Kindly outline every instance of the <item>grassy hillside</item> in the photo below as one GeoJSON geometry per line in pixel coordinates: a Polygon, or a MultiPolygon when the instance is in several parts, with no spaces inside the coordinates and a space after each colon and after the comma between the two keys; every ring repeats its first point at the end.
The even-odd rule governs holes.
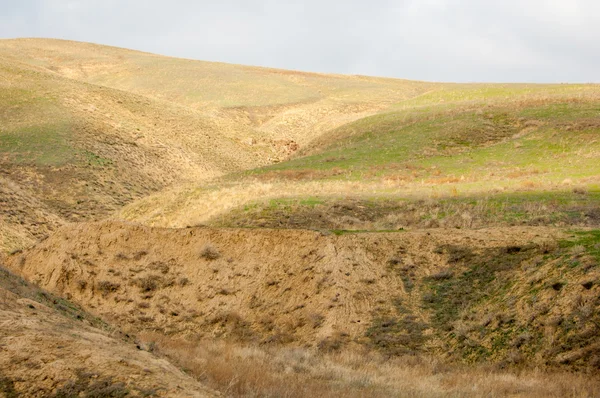
{"type": "Polygon", "coordinates": [[[438,85],[394,79],[309,73],[171,58],[128,50],[91,44],[57,40],[34,39],[0,40],[0,56],[38,66],[74,79],[138,94],[151,98],[173,102],[204,113],[219,114],[260,130],[266,139],[291,139],[303,145],[327,130],[349,121],[375,112],[397,102],[415,97],[438,85]]]}
{"type": "MultiPolygon", "coordinates": [[[[262,164],[274,151],[269,148],[253,148],[220,132],[232,125],[229,121],[206,117],[181,107],[123,92],[73,81],[39,69],[0,58],[0,199],[5,206],[0,207],[4,223],[22,231],[16,234],[26,239],[21,244],[47,232],[56,222],[101,218],[132,201],[176,182],[187,181],[201,181],[221,174],[262,164]],[[26,209],[29,202],[35,202],[41,229],[26,209]]],[[[252,131],[242,126],[233,126],[229,131],[236,131],[246,137],[253,137],[252,131]]],[[[5,241],[0,244],[4,248],[16,245],[5,241]]]]}
{"type": "Polygon", "coordinates": [[[598,194],[600,187],[600,89],[594,85],[472,85],[447,87],[401,104],[377,115],[367,117],[332,130],[301,150],[291,160],[233,175],[201,188],[191,186],[149,197],[125,209],[120,215],[158,225],[186,226],[195,223],[212,223],[223,226],[287,226],[368,229],[386,224],[390,227],[426,225],[420,221],[441,221],[463,216],[477,225],[492,225],[521,222],[544,224],[536,217],[544,213],[548,222],[576,225],[598,224],[598,194]],[[315,209],[331,209],[356,200],[368,203],[372,214],[364,218],[338,211],[339,218],[329,223],[322,222],[327,214],[310,213],[315,209]],[[415,213],[416,221],[385,219],[407,215],[407,211],[415,213]],[[156,217],[156,208],[161,208],[160,219],[156,217]],[[185,222],[181,211],[185,202],[185,222]],[[305,221],[286,221],[299,218],[305,221]]]}
{"type": "Polygon", "coordinates": [[[593,396],[598,391],[600,303],[600,85],[452,84],[308,73],[178,59],[93,44],[41,39],[0,40],[0,258],[16,273],[59,296],[51,296],[8,273],[0,271],[0,322],[6,350],[0,350],[0,391],[6,395],[35,392],[39,394],[145,396],[212,394],[204,384],[228,396],[450,397],[463,396],[593,396]],[[78,322],[109,322],[135,338],[139,350],[78,322]],[[168,370],[167,379],[154,380],[159,367],[168,370]],[[173,368],[166,359],[186,370],[187,376],[173,368]],[[96,374],[81,364],[92,361],[96,374]]]}
{"type": "Polygon", "coordinates": [[[413,97],[428,89],[428,84],[397,80],[312,74],[176,59],[105,46],[56,40],[23,39],[19,40],[0,40],[0,189],[2,202],[19,204],[0,208],[3,215],[0,246],[5,250],[16,249],[45,236],[63,222],[103,218],[126,204],[173,185],[188,182],[196,184],[221,175],[281,161],[324,132],[352,120],[371,114],[400,100],[413,97]],[[36,211],[26,211],[35,202],[36,211]]]}

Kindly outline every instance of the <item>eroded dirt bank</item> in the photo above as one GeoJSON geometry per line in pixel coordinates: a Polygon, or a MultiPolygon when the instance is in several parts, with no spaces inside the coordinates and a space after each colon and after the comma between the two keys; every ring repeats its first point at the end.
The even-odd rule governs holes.
{"type": "Polygon", "coordinates": [[[586,367],[600,365],[597,318],[598,260],[586,252],[586,243],[563,249],[557,242],[570,238],[559,230],[541,227],[519,227],[475,230],[439,229],[385,233],[334,234],[297,230],[218,229],[201,228],[162,229],[121,222],[71,224],[34,248],[8,258],[10,268],[40,286],[67,297],[128,332],[150,331],[189,338],[224,337],[268,343],[299,344],[332,351],[348,344],[362,344],[392,354],[434,352],[469,361],[485,359],[515,363],[562,364],[586,367]],[[563,262],[577,258],[578,266],[564,268],[563,262]],[[581,307],[587,308],[587,316],[581,316],[581,307]],[[568,323],[579,327],[564,328],[568,323]],[[548,345],[549,341],[566,343],[548,345]]]}
{"type": "Polygon", "coordinates": [[[65,300],[42,291],[0,268],[0,397],[69,397],[73,396],[100,397],[148,397],[152,396],[169,397],[205,397],[218,395],[178,369],[165,359],[159,358],[146,351],[137,349],[133,341],[127,341],[110,327],[65,300]]]}

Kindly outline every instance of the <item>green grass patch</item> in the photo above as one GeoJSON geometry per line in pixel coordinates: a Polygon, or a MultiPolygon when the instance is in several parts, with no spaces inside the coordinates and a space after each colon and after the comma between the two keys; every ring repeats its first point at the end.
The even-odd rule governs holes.
{"type": "Polygon", "coordinates": [[[480,227],[522,225],[552,225],[595,226],[600,225],[600,190],[533,191],[450,197],[435,199],[411,199],[388,196],[367,197],[348,199],[331,197],[289,198],[252,202],[210,221],[211,225],[223,227],[250,227],[293,228],[328,230],[338,234],[342,234],[360,231],[395,231],[407,227],[480,227]]]}
{"type": "Polygon", "coordinates": [[[576,254],[586,253],[592,256],[598,261],[600,261],[600,230],[592,230],[590,231],[577,231],[573,233],[573,239],[569,240],[562,240],[560,243],[560,247],[565,248],[580,248],[581,252],[576,254]]]}
{"type": "Polygon", "coordinates": [[[411,115],[406,111],[387,113],[365,118],[332,132],[331,136],[340,138],[320,152],[244,173],[245,176],[266,176],[285,179],[360,180],[376,179],[389,175],[408,181],[446,179],[455,176],[480,176],[484,174],[504,176],[508,179],[560,179],[600,174],[600,165],[595,154],[600,150],[600,127],[592,123],[583,127],[572,128],[567,124],[596,118],[600,109],[595,102],[568,102],[523,108],[502,106],[481,111],[451,111],[434,114],[411,115]]]}
{"type": "Polygon", "coordinates": [[[50,124],[46,125],[28,127],[9,132],[0,131],[0,152],[14,162],[24,164],[33,164],[41,166],[56,166],[73,162],[78,151],[71,144],[69,140],[71,133],[70,126],[66,124],[50,124]]]}
{"type": "Polygon", "coordinates": [[[88,151],[84,151],[83,154],[84,162],[88,164],[87,165],[91,166],[95,166],[102,167],[109,166],[113,164],[113,161],[110,159],[102,157],[92,152],[88,151]]]}

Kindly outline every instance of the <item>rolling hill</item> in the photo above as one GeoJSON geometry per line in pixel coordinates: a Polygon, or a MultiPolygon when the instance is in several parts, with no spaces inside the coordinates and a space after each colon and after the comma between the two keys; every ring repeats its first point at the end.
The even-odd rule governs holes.
{"type": "Polygon", "coordinates": [[[0,262],[16,276],[0,268],[0,338],[0,391],[6,395],[165,396],[351,396],[372,397],[595,396],[600,366],[600,84],[458,84],[311,73],[172,58],[95,44],[46,39],[0,40],[0,262]],[[41,363],[55,363],[58,374],[50,372],[41,363]],[[62,351],[69,363],[58,360],[62,351]]]}
{"type": "Polygon", "coordinates": [[[426,84],[382,79],[320,75],[167,58],[128,50],[58,40],[25,39],[0,41],[0,147],[2,166],[2,203],[18,203],[0,208],[4,216],[0,234],[3,250],[12,250],[32,243],[65,222],[101,219],[128,203],[175,184],[204,181],[224,174],[272,163],[283,159],[328,129],[371,113],[401,99],[417,95],[426,89],[426,84]],[[32,202],[36,211],[28,211],[32,202]]]}
{"type": "Polygon", "coordinates": [[[410,226],[461,225],[507,225],[518,223],[577,225],[598,225],[598,206],[600,142],[598,136],[600,125],[599,88],[595,85],[473,85],[442,89],[332,130],[313,141],[287,161],[240,173],[235,173],[205,186],[188,185],[150,196],[124,208],[118,216],[159,226],[178,226],[209,224],[220,226],[254,226],[344,229],[394,229],[410,226]],[[361,216],[354,202],[369,204],[369,214],[361,216]],[[395,220],[393,214],[421,213],[395,220]],[[338,214],[336,218],[324,223],[325,213],[338,214]],[[547,216],[545,221],[535,218],[541,215],[547,216]],[[349,210],[335,212],[336,207],[349,210]]]}

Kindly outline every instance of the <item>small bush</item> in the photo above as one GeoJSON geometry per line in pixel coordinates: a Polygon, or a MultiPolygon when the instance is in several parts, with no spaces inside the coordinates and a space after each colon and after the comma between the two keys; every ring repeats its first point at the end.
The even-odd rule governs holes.
{"type": "Polygon", "coordinates": [[[190,282],[188,278],[183,277],[179,279],[178,282],[177,282],[180,287],[182,287],[186,286],[190,284],[190,282]]]}
{"type": "Polygon", "coordinates": [[[53,397],[57,398],[78,397],[86,397],[107,398],[112,397],[116,398],[125,397],[130,394],[124,383],[120,382],[114,382],[112,377],[100,377],[99,375],[81,370],[78,370],[75,379],[69,381],[59,389],[56,392],[53,397]]]}
{"type": "Polygon", "coordinates": [[[322,315],[317,313],[313,313],[309,315],[309,319],[311,322],[313,329],[315,329],[321,327],[325,320],[325,317],[322,315]]]}
{"type": "Polygon", "coordinates": [[[10,398],[18,398],[20,394],[16,391],[13,380],[3,376],[0,376],[0,392],[4,393],[3,397],[10,398]]]}
{"type": "Polygon", "coordinates": [[[392,265],[397,265],[402,263],[402,259],[401,258],[397,256],[394,256],[389,259],[388,260],[388,264],[394,266],[392,265]]]}
{"type": "Polygon", "coordinates": [[[218,259],[221,255],[217,248],[215,248],[212,244],[208,243],[201,249],[200,256],[201,257],[207,260],[214,260],[218,259]]]}
{"type": "Polygon", "coordinates": [[[330,353],[340,351],[348,340],[348,335],[345,333],[340,333],[338,332],[320,341],[317,345],[318,351],[325,353],[330,353]]]}
{"type": "Polygon", "coordinates": [[[120,285],[121,284],[109,281],[101,281],[96,284],[97,289],[104,294],[108,294],[116,291],[119,289],[120,285]]]}
{"type": "Polygon", "coordinates": [[[153,270],[159,271],[163,274],[165,274],[169,273],[170,269],[169,265],[161,261],[155,261],[151,263],[150,262],[149,268],[153,270]]]}
{"type": "Polygon", "coordinates": [[[162,280],[159,276],[151,275],[146,277],[136,279],[134,282],[135,285],[139,287],[141,292],[145,293],[147,292],[151,292],[156,290],[162,286],[162,280]]]}
{"type": "Polygon", "coordinates": [[[442,280],[451,279],[453,276],[453,272],[449,269],[444,269],[430,276],[430,279],[435,280],[442,280]]]}
{"type": "Polygon", "coordinates": [[[144,256],[148,255],[148,252],[144,250],[137,252],[133,257],[134,260],[138,261],[144,257],[144,256]]]}

